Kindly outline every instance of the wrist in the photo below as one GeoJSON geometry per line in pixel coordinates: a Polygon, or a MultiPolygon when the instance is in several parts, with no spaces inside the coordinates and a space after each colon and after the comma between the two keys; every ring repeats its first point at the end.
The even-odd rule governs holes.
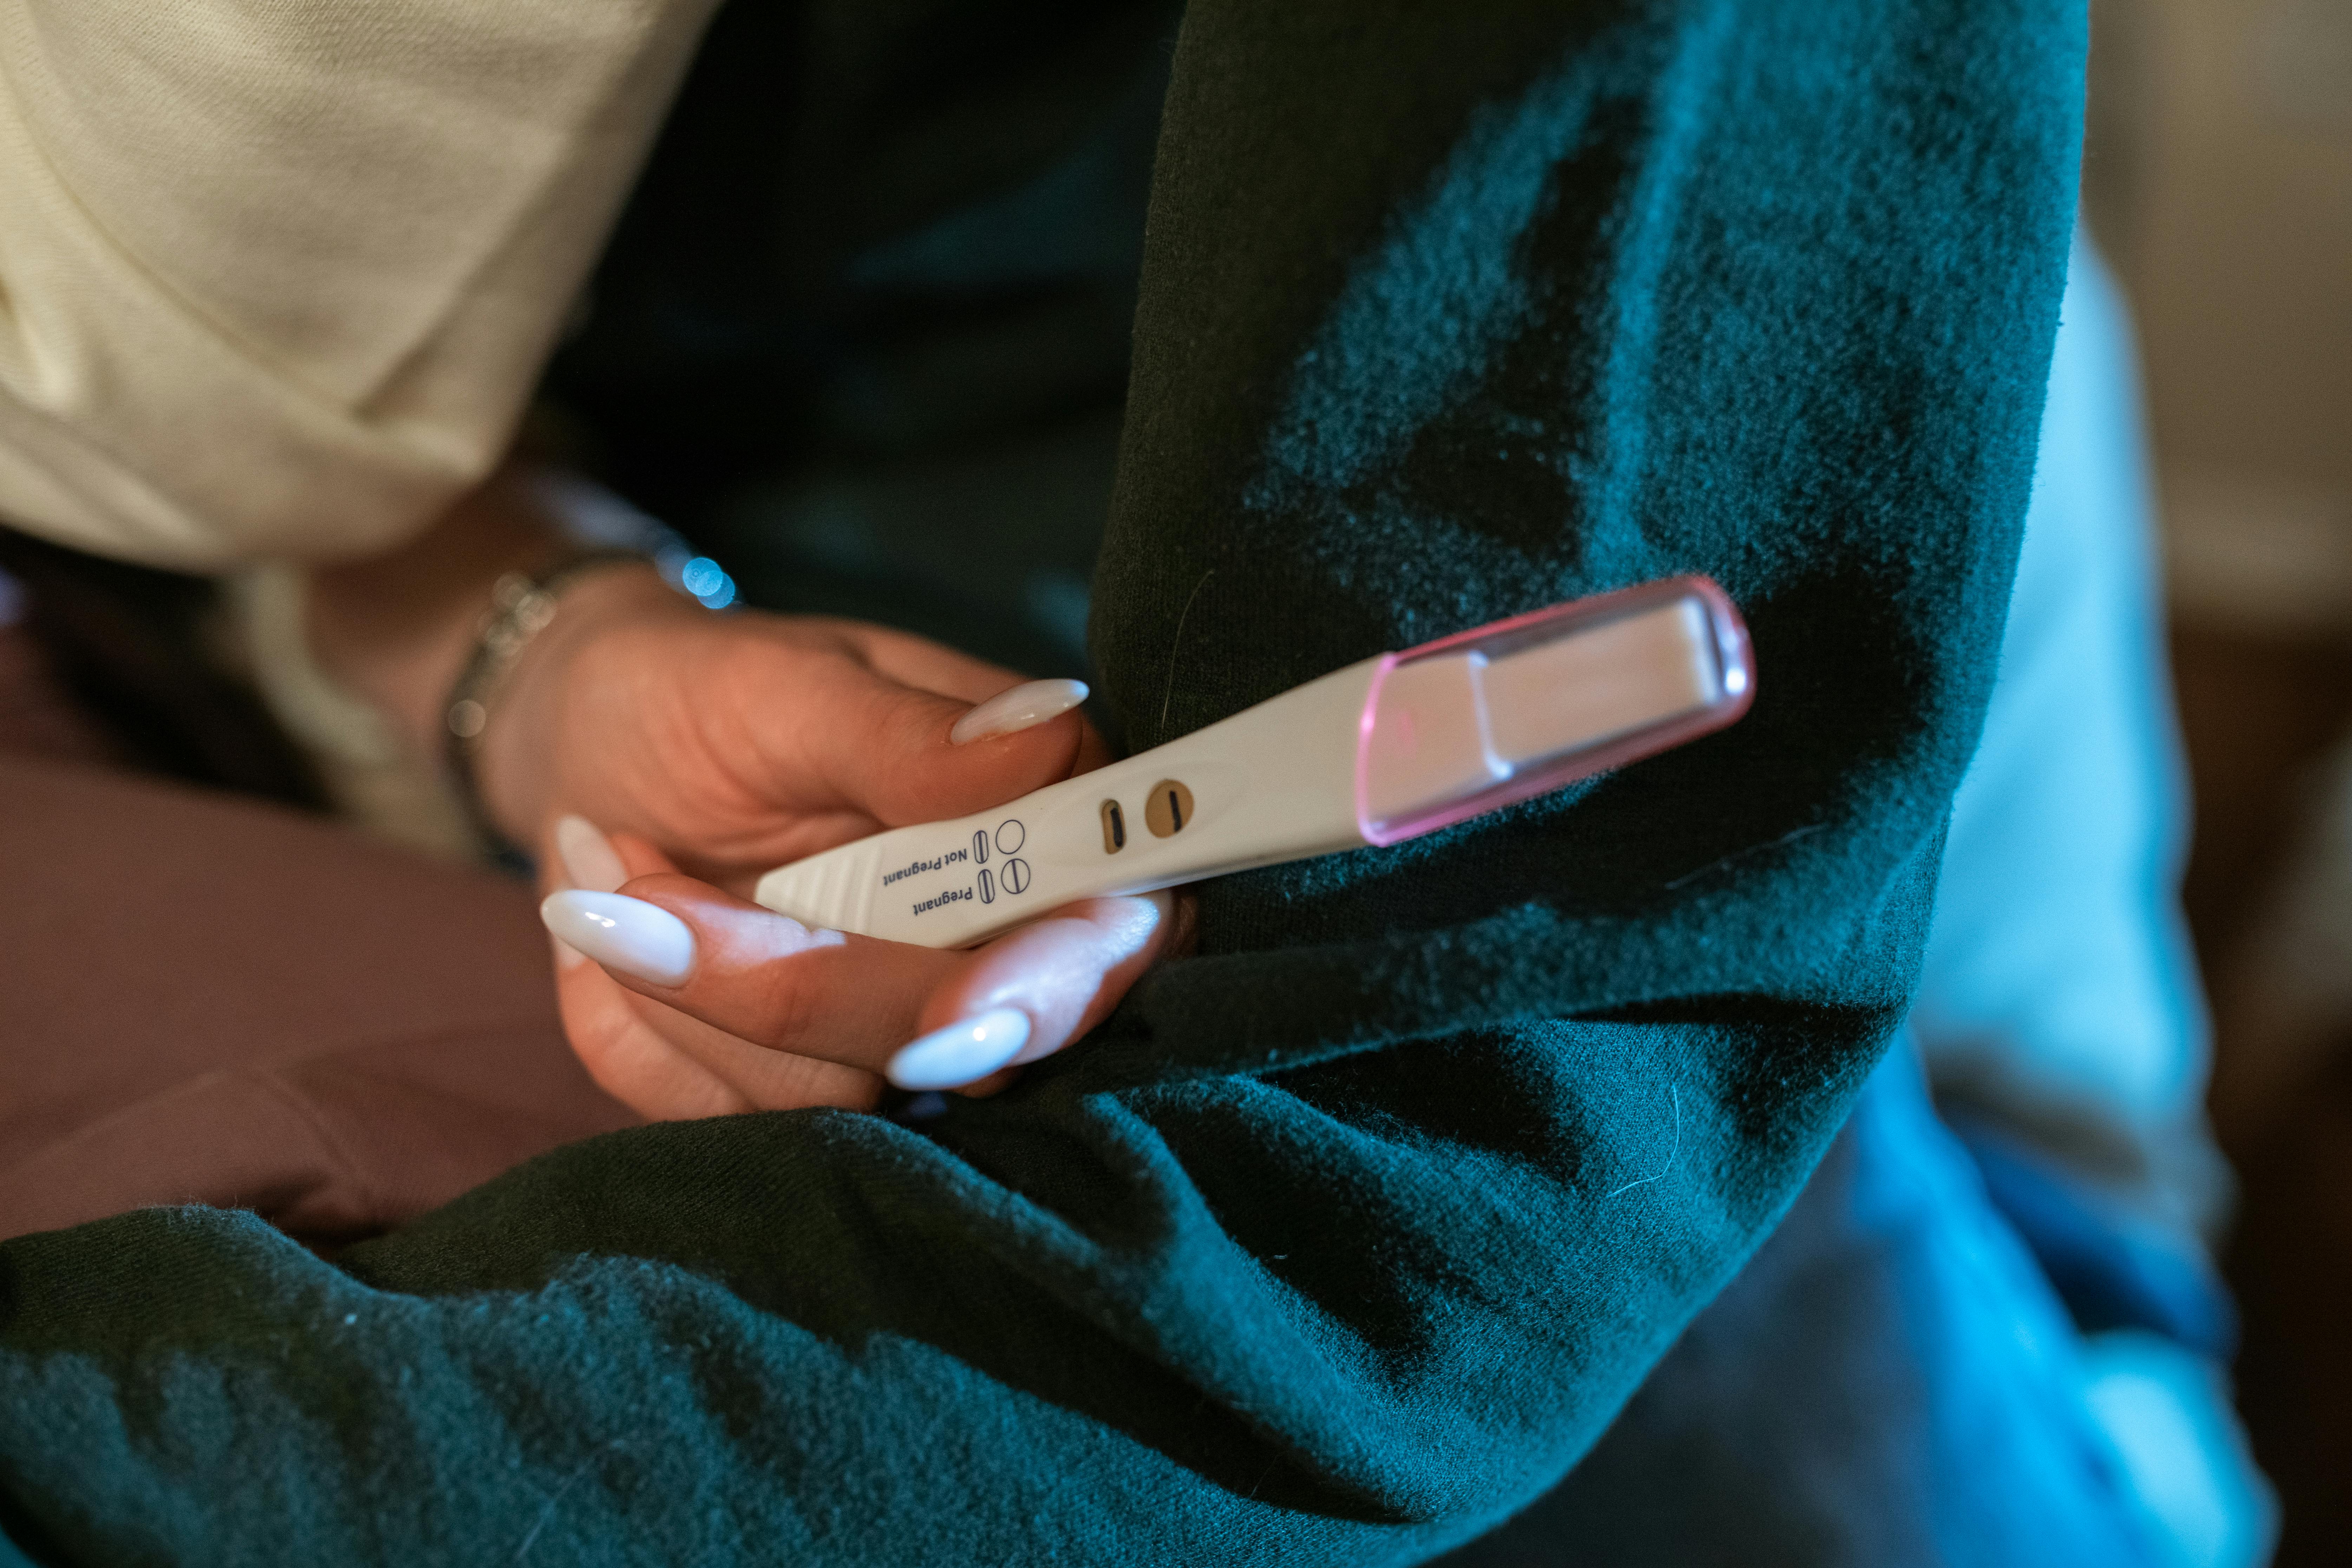
{"type": "Polygon", "coordinates": [[[308,575],[305,612],[307,642],[319,670],[386,716],[418,755],[437,768],[442,752],[447,691],[473,649],[494,583],[507,573],[540,571],[566,548],[561,534],[512,474],[501,473],[462,500],[417,537],[392,551],[367,559],[314,568],[308,575]]]}
{"type": "Polygon", "coordinates": [[[596,563],[573,581],[555,584],[550,616],[471,700],[481,703],[478,730],[465,744],[470,763],[470,784],[486,826],[513,844],[530,846],[557,804],[562,784],[558,765],[586,650],[629,628],[668,621],[699,621],[706,614],[667,584],[650,562],[615,559],[596,563]]]}

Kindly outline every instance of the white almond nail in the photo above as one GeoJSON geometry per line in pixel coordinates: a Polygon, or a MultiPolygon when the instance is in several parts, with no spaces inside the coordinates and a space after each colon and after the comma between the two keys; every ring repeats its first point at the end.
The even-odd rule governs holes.
{"type": "Polygon", "coordinates": [[[974,1082],[1011,1062],[1030,1037],[1031,1026],[1027,1015],[1013,1009],[996,1009],[922,1036],[898,1051],[886,1065],[886,1076],[898,1088],[913,1090],[954,1089],[974,1082]]]}
{"type": "Polygon", "coordinates": [[[627,870],[611,842],[593,823],[576,815],[565,815],[555,823],[554,837],[560,858],[572,887],[599,892],[614,892],[629,879],[627,870]]]}
{"type": "Polygon", "coordinates": [[[1085,701],[1090,691],[1085,682],[1073,679],[1050,679],[1026,682],[977,705],[959,720],[950,731],[950,742],[959,745],[1015,732],[1049,721],[1085,701]]]}
{"type": "Polygon", "coordinates": [[[696,946],[691,930],[673,914],[648,902],[612,893],[581,889],[553,893],[540,906],[543,922],[556,937],[607,967],[657,984],[670,987],[681,984],[692,972],[696,946]]]}

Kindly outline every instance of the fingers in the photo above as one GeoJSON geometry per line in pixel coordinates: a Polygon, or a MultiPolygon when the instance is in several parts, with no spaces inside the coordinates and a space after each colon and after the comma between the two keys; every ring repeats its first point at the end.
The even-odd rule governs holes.
{"type": "Polygon", "coordinates": [[[898,682],[938,693],[968,705],[977,704],[1024,681],[1024,676],[931,639],[871,623],[850,620],[827,620],[822,624],[853,647],[870,668],[898,682]]]}
{"type": "Polygon", "coordinates": [[[1172,928],[1171,893],[1164,891],[1141,896],[1085,900],[1012,931],[964,956],[964,963],[934,990],[919,1013],[919,1024],[926,1032],[1008,1007],[1024,1014],[1030,1024],[1027,1040],[1010,1058],[1012,1066],[1030,1062],[1056,1052],[1102,1021],[1139,975],[1162,954],[1172,928]]]}
{"type": "MultiPolygon", "coordinates": [[[[1171,925],[1168,895],[1085,900],[969,952],[942,952],[810,928],[687,878],[664,874],[634,879],[621,895],[572,892],[550,897],[542,912],[554,934],[598,961],[620,985],[712,1031],[648,1025],[720,1080],[766,1104],[773,1092],[807,1092],[809,1079],[796,1068],[752,1082],[729,1042],[744,1042],[863,1073],[886,1073],[903,1088],[958,1088],[1061,1048],[1100,1020],[1165,948],[1171,925]]],[[[625,1040],[605,1047],[617,1057],[625,1040]]]]}
{"type": "Polygon", "coordinates": [[[886,1069],[891,1081],[906,1089],[957,1089],[967,1094],[988,1095],[1007,1085],[1019,1067],[1057,1052],[1100,1023],[1140,974],[1169,950],[1172,929],[1171,895],[1164,891],[1141,897],[1083,900],[978,949],[921,1009],[927,1031],[892,1057],[886,1069]]]}
{"type": "MultiPolygon", "coordinates": [[[[1082,681],[1026,682],[1018,674],[923,637],[863,622],[844,621],[833,624],[875,670],[902,683],[937,692],[979,707],[1025,686],[1078,687],[1075,700],[1082,701],[1087,694],[1082,681]]],[[[1084,725],[1078,753],[1069,771],[1075,773],[1090,771],[1108,763],[1114,753],[1091,724],[1084,725]]],[[[975,809],[1000,803],[990,800],[975,809]]]]}
{"type": "Polygon", "coordinates": [[[594,963],[574,963],[558,971],[558,1001],[568,1042],[586,1070],[604,1091],[649,1120],[678,1120],[736,1113],[755,1109],[757,1102],[671,1044],[637,1015],[632,1004],[636,1000],[594,963]]]}
{"type": "Polygon", "coordinates": [[[976,706],[866,671],[861,678],[828,680],[822,694],[808,697],[793,730],[797,755],[777,759],[785,767],[823,781],[837,796],[887,826],[951,817],[989,808],[1071,775],[1078,757],[1087,728],[1074,710],[1086,689],[1076,682],[1015,683],[976,706]]]}
{"type": "Polygon", "coordinates": [[[884,1082],[872,1074],[788,1052],[767,1049],[627,990],[596,964],[583,963],[559,975],[559,999],[568,1037],[584,1066],[605,1091],[651,1119],[667,1120],[822,1105],[869,1110],[879,1102],[884,1082]]]}
{"type": "Polygon", "coordinates": [[[573,891],[551,897],[542,910],[554,933],[597,961],[625,987],[740,1039],[876,1073],[913,1034],[922,1002],[963,960],[964,955],[810,928],[702,883],[674,874],[631,880],[622,896],[573,891]]]}
{"type": "MultiPolygon", "coordinates": [[[[609,1094],[649,1119],[668,1120],[816,1105],[870,1110],[879,1100],[883,1082],[872,1074],[759,1047],[628,990],[567,944],[556,939],[558,1001],[568,1040],[592,1078],[609,1094]]],[[[674,872],[675,868],[656,847],[630,834],[607,837],[580,817],[567,816],[555,823],[542,866],[563,872],[551,885],[597,891],[614,890],[634,876],[674,872]]]]}
{"type": "Polygon", "coordinates": [[[1087,729],[1073,710],[1087,692],[1078,681],[1029,682],[918,639],[848,625],[749,622],[750,637],[707,637],[687,702],[696,717],[695,753],[731,774],[759,805],[794,819],[846,810],[881,826],[898,826],[980,811],[1070,775],[1087,729]]]}

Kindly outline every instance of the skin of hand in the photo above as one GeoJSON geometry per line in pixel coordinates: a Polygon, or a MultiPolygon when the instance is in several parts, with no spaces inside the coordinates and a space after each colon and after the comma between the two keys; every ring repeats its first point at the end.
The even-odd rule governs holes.
{"type": "MultiPolygon", "coordinates": [[[[822,1104],[870,1109],[883,1095],[882,1067],[911,1038],[976,1016],[1017,1010],[1028,1031],[1017,1060],[1031,1060],[1084,1034],[1169,946],[1179,924],[1168,896],[1085,900],[969,952],[943,952],[808,929],[741,898],[766,869],[885,828],[980,811],[1108,761],[1108,750],[1075,710],[1019,730],[954,744],[949,732],[973,706],[1021,683],[1018,676],[922,638],[859,622],[705,610],[672,591],[648,568],[614,565],[565,588],[557,613],[493,689],[477,766],[486,803],[511,838],[538,847],[544,890],[587,884],[675,917],[691,933],[692,973],[667,986],[557,946],[559,994],[570,1042],[602,1088],[655,1120],[822,1104]],[[598,874],[566,871],[566,847],[598,874]],[[559,845],[555,827],[567,816],[584,820],[559,845]]],[[[465,542],[314,577],[312,634],[323,665],[405,721],[422,744],[437,735],[440,704],[497,574],[551,554],[522,488],[495,481],[436,532],[457,529],[465,542]]],[[[1011,1068],[961,1085],[964,1092],[993,1092],[1011,1068]]]]}
{"type": "Polygon", "coordinates": [[[621,835],[611,846],[630,877],[601,909],[634,903],[638,921],[661,921],[691,954],[686,973],[646,978],[625,962],[585,963],[559,945],[559,993],[568,1032],[579,1055],[605,1089],[648,1115],[680,1117],[818,1104],[869,1109],[882,1095],[884,1068],[908,1046],[965,1020],[1014,1015],[1024,1026],[1013,1064],[955,1085],[962,1094],[989,1095],[1007,1085],[1023,1063],[1057,1050],[1100,1022],[1137,977],[1172,946],[1182,926],[1169,894],[1081,900],[970,951],[940,951],[807,927],[696,879],[663,869],[664,857],[646,842],[621,835]]]}

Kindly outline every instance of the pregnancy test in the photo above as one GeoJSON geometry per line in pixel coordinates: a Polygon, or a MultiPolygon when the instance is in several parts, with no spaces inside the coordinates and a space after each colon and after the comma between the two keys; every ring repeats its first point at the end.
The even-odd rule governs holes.
{"type": "Polygon", "coordinates": [[[1082,897],[1139,893],[1265,865],[1402,841],[1624,764],[1729,725],[1753,700],[1753,677],[1745,626],[1730,601],[1709,578],[1677,576],[1545,609],[1344,668],[1172,742],[971,816],[889,830],[772,870],[756,885],[756,902],[808,924],[942,949],[971,945],[1082,897]]]}

